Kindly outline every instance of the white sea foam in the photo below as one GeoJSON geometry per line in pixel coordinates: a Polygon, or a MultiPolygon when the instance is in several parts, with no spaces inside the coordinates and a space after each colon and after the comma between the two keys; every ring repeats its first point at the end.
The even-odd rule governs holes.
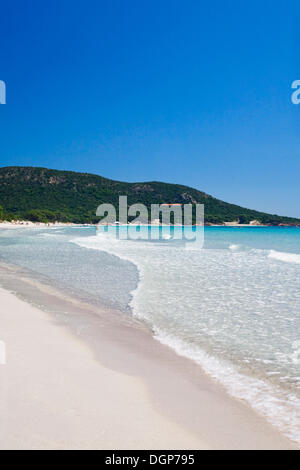
{"type": "Polygon", "coordinates": [[[231,251],[235,251],[239,250],[240,246],[236,244],[231,244],[229,247],[229,248],[231,251]]]}
{"type": "Polygon", "coordinates": [[[269,258],[275,259],[283,262],[300,264],[300,254],[293,253],[279,252],[275,250],[271,250],[268,256],[269,256],[269,258]]]}
{"type": "Polygon", "coordinates": [[[185,342],[162,331],[155,331],[155,338],[163,344],[170,346],[180,355],[193,360],[203,367],[205,372],[223,385],[232,396],[246,401],[257,411],[267,417],[272,424],[280,429],[291,439],[300,443],[300,402],[299,398],[292,394],[288,394],[283,395],[281,390],[271,386],[264,381],[239,373],[236,367],[229,363],[211,356],[204,351],[197,347],[186,343],[185,342]]]}
{"type": "Polygon", "coordinates": [[[209,249],[190,253],[175,247],[140,241],[117,240],[104,234],[94,237],[81,237],[72,241],[82,247],[105,251],[135,264],[139,272],[139,283],[132,293],[131,308],[134,315],[151,326],[157,340],[172,347],[176,352],[199,363],[205,371],[225,386],[233,396],[247,401],[259,412],[264,415],[290,438],[300,443],[299,348],[299,313],[300,309],[299,286],[299,267],[292,262],[271,264],[268,260],[272,253],[286,254],[258,248],[248,248],[243,244],[231,244],[229,249],[209,249]]]}

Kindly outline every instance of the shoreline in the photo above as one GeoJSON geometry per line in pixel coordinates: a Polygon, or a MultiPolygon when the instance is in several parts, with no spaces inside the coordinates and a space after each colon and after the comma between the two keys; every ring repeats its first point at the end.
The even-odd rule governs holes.
{"type": "MultiPolygon", "coordinates": [[[[158,227],[185,227],[184,225],[152,224],[108,224],[92,224],[86,223],[80,224],[74,223],[52,222],[46,223],[42,222],[20,221],[12,222],[0,221],[0,229],[6,229],[29,228],[51,228],[86,227],[109,226],[113,226],[122,227],[127,226],[158,227]]],[[[268,228],[272,227],[281,228],[300,228],[300,225],[287,225],[283,224],[275,225],[253,224],[249,224],[227,223],[222,224],[216,224],[206,223],[202,226],[206,228],[212,227],[229,228],[268,228]]],[[[194,225],[191,227],[196,227],[200,225],[194,225]]]]}
{"type": "Polygon", "coordinates": [[[7,365],[0,367],[1,382],[4,386],[9,402],[7,408],[2,404],[3,425],[0,440],[0,448],[53,448],[196,449],[297,449],[297,445],[290,441],[242,401],[230,397],[223,387],[206,375],[196,363],[177,355],[174,351],[155,340],[148,329],[132,318],[106,308],[100,308],[69,298],[54,288],[26,276],[23,269],[0,262],[0,285],[5,284],[5,289],[18,291],[18,297],[1,288],[0,293],[0,322],[1,340],[7,343],[7,365]],[[26,377],[26,391],[22,391],[22,380],[26,377]],[[36,298],[36,306],[27,302],[36,298]],[[28,330],[29,324],[33,331],[28,330]]]}

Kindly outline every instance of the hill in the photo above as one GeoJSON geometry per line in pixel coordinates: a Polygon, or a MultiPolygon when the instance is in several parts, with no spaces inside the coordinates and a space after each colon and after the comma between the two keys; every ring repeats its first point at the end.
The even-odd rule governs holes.
{"type": "Polygon", "coordinates": [[[183,185],[154,182],[126,183],[112,180],[96,175],[90,174],[30,167],[5,167],[0,169],[0,217],[8,219],[25,219],[35,221],[55,221],[82,223],[96,222],[95,212],[100,203],[111,203],[118,207],[118,195],[127,195],[129,205],[136,203],[142,203],[150,208],[151,203],[205,203],[205,222],[218,224],[238,220],[242,223],[248,223],[254,219],[264,224],[278,225],[283,224],[295,225],[300,224],[299,219],[268,214],[248,209],[221,201],[205,193],[183,185]]]}

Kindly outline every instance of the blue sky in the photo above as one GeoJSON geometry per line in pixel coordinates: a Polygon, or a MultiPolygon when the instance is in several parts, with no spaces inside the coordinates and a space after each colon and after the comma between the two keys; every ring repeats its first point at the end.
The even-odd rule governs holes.
{"type": "Polygon", "coordinates": [[[300,216],[300,107],[291,103],[291,83],[300,77],[299,44],[300,17],[297,2],[279,1],[225,1],[129,0],[67,1],[13,0],[1,3],[0,54],[0,79],[7,83],[7,105],[0,105],[0,166],[29,165],[96,173],[114,179],[129,181],[158,180],[189,185],[205,191],[221,199],[248,207],[286,215],[300,216]]]}

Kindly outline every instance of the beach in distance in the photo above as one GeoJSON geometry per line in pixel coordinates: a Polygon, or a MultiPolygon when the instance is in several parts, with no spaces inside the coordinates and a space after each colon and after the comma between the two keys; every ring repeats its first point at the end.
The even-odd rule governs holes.
{"type": "MultiPolygon", "coordinates": [[[[73,227],[92,226],[96,226],[99,224],[93,224],[89,223],[85,224],[72,223],[58,222],[34,222],[26,220],[22,220],[18,221],[4,221],[0,222],[0,228],[21,228],[19,227],[28,228],[32,228],[37,227],[35,228],[52,227],[73,227]]],[[[217,224],[210,224],[205,226],[220,227],[264,227],[268,227],[268,225],[258,224],[240,224],[236,222],[231,223],[217,224]]],[[[119,226],[126,225],[124,226],[131,225],[136,225],[151,226],[164,225],[155,223],[151,224],[143,224],[139,223],[139,224],[133,223],[135,224],[118,224],[119,226]]],[[[114,224],[104,224],[107,225],[116,225],[114,224]]],[[[173,225],[168,225],[171,227],[173,225]]]]}
{"type": "Polygon", "coordinates": [[[85,449],[299,449],[299,423],[298,332],[295,328],[299,321],[297,294],[300,254],[297,250],[299,230],[287,228],[206,228],[204,248],[198,252],[190,252],[166,242],[115,240],[108,234],[98,234],[93,226],[19,227],[13,228],[2,226],[0,232],[0,321],[1,341],[5,346],[5,364],[0,365],[1,399],[0,449],[85,449]],[[282,337],[273,337],[272,324],[276,330],[280,323],[282,337]],[[287,253],[281,252],[283,239],[287,253]]]}

